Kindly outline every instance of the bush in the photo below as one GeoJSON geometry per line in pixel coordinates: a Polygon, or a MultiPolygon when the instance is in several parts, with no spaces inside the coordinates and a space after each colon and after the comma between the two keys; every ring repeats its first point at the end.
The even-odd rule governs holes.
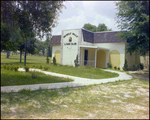
{"type": "Polygon", "coordinates": [[[118,67],[118,70],[120,70],[120,67],[118,67]]]}
{"type": "Polygon", "coordinates": [[[141,63],[139,63],[139,69],[143,70],[144,69],[144,65],[141,63]]]}
{"type": "Polygon", "coordinates": [[[44,69],[44,70],[48,70],[50,68],[45,66],[44,69]]]}
{"type": "Polygon", "coordinates": [[[37,77],[37,74],[36,73],[32,73],[32,77],[31,75],[32,79],[33,79],[37,77]]]}
{"type": "Polygon", "coordinates": [[[128,69],[127,59],[125,59],[125,63],[123,69],[125,71],[129,70],[128,69]]]}
{"type": "Polygon", "coordinates": [[[9,70],[10,68],[9,64],[8,66],[7,64],[6,69],[9,70]]]}
{"type": "Polygon", "coordinates": [[[19,66],[18,68],[18,66],[14,66],[14,71],[18,71],[19,66]]]}
{"type": "Polygon", "coordinates": [[[29,71],[29,67],[27,66],[25,66],[25,71],[28,72],[29,71]]]}
{"type": "Polygon", "coordinates": [[[47,54],[46,63],[49,63],[49,59],[47,54]]]}
{"type": "Polygon", "coordinates": [[[116,70],[117,68],[115,65],[114,69],[116,70]]]}
{"type": "Polygon", "coordinates": [[[53,64],[56,65],[56,59],[54,55],[53,60],[53,64]]]}
{"type": "Polygon", "coordinates": [[[3,65],[3,68],[6,69],[7,67],[7,65],[3,65]]]}
{"type": "Polygon", "coordinates": [[[132,68],[133,68],[134,71],[138,69],[138,65],[137,64],[133,64],[132,68]]]}
{"type": "Polygon", "coordinates": [[[13,72],[14,66],[11,65],[9,68],[9,70],[12,70],[13,72]]]}
{"type": "Polygon", "coordinates": [[[39,68],[40,69],[44,68],[40,65],[39,68]]]}
{"type": "Polygon", "coordinates": [[[74,59],[75,67],[78,67],[79,66],[78,61],[78,56],[77,54],[75,61],[74,59]]]}
{"type": "Polygon", "coordinates": [[[107,63],[108,68],[112,68],[112,64],[111,63],[107,63]]]}

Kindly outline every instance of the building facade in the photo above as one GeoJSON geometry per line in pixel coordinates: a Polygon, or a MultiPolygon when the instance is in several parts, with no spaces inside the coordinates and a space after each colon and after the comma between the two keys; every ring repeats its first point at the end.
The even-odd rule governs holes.
{"type": "Polygon", "coordinates": [[[90,66],[98,68],[105,68],[107,67],[107,63],[111,63],[113,67],[116,66],[116,67],[120,67],[121,70],[124,65],[125,61],[125,59],[127,59],[129,68],[133,66],[132,65],[136,63],[138,64],[140,61],[139,57],[136,52],[131,55],[126,53],[125,48],[128,43],[126,42],[128,41],[122,41],[121,38],[116,36],[119,32],[119,31],[96,32],[91,32],[82,28],[80,29],[62,30],[62,31],[61,35],[56,35],[52,36],[52,41],[51,39],[50,45],[52,45],[52,59],[55,55],[56,61],[58,64],[75,66],[74,61],[75,60],[77,55],[78,55],[78,59],[80,67],[81,66],[90,66]]]}

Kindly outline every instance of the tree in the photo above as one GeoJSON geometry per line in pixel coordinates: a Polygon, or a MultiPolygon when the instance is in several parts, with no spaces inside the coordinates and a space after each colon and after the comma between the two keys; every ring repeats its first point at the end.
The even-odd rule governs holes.
{"type": "Polygon", "coordinates": [[[104,23],[102,24],[100,23],[97,28],[96,26],[89,23],[86,24],[84,24],[83,28],[92,32],[96,32],[107,31],[112,31],[112,29],[109,29],[104,23]]]}
{"type": "Polygon", "coordinates": [[[132,53],[135,51],[136,51],[140,54],[139,55],[145,56],[149,51],[149,1],[120,1],[122,2],[117,2],[116,4],[118,12],[116,17],[116,21],[118,24],[118,28],[122,29],[121,30],[120,34],[117,35],[123,39],[121,40],[126,40],[129,42],[126,48],[127,52],[132,53]],[[125,32],[122,31],[125,30],[125,32]]]}
{"type": "Polygon", "coordinates": [[[85,24],[84,24],[83,28],[92,32],[96,32],[96,26],[89,23],[85,24]]]}
{"type": "Polygon", "coordinates": [[[97,28],[97,31],[95,32],[106,31],[112,31],[112,29],[109,29],[104,23],[102,24],[100,23],[97,28]]]}
{"type": "Polygon", "coordinates": [[[16,21],[14,21],[14,15],[15,17],[14,9],[15,9],[13,5],[12,1],[1,1],[1,50],[6,50],[7,52],[7,58],[9,58],[9,51],[16,51],[17,49],[18,43],[20,42],[21,38],[19,26],[18,26],[16,21]]]}
{"type": "MultiPolygon", "coordinates": [[[[51,36],[51,29],[57,25],[57,18],[59,14],[57,13],[61,12],[61,8],[64,7],[63,2],[64,1],[9,1],[10,4],[6,5],[4,0],[4,2],[0,2],[5,4],[3,6],[4,9],[7,5],[8,11],[7,9],[8,13],[9,13],[13,15],[12,19],[8,19],[9,22],[6,23],[12,22],[16,23],[16,26],[18,26],[21,32],[21,35],[25,44],[25,51],[24,62],[24,66],[26,65],[26,61],[27,41],[31,39],[29,38],[32,38],[32,33],[34,33],[39,37],[42,39],[44,35],[49,36],[51,36]]],[[[6,11],[2,10],[3,11],[3,15],[1,16],[5,16],[6,11]]],[[[7,16],[9,16],[8,14],[7,16]]]]}

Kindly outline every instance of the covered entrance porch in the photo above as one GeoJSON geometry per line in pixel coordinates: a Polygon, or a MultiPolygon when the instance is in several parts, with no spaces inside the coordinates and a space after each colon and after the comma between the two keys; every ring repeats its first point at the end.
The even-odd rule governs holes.
{"type": "Polygon", "coordinates": [[[96,46],[89,46],[83,45],[79,45],[80,49],[80,57],[79,62],[80,66],[89,66],[97,68],[106,68],[107,66],[108,61],[109,63],[109,57],[108,52],[109,54],[109,49],[104,48],[96,46]]]}

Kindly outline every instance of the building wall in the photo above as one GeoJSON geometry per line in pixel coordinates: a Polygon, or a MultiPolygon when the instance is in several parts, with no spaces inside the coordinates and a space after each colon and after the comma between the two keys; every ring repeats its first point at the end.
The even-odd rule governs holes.
{"type": "MultiPolygon", "coordinates": [[[[119,66],[121,70],[124,65],[125,59],[125,43],[97,43],[99,44],[94,44],[94,46],[96,46],[104,48],[109,49],[109,52],[108,50],[104,50],[106,53],[106,66],[107,68],[107,63],[110,62],[109,59],[109,55],[111,51],[116,50],[120,53],[120,59],[119,63],[120,65],[119,66]]],[[[115,62],[114,60],[113,64],[115,62]]]]}
{"type": "Polygon", "coordinates": [[[147,56],[142,57],[144,56],[140,56],[140,64],[141,62],[144,66],[144,70],[145,69],[149,70],[149,55],[145,55],[147,56]]]}
{"type": "Polygon", "coordinates": [[[75,29],[77,30],[66,30],[62,31],[61,43],[61,47],[62,53],[63,54],[61,63],[64,65],[68,65],[75,66],[74,61],[75,60],[77,55],[78,55],[78,44],[79,46],[78,42],[79,34],[78,36],[79,32],[79,29],[75,29]],[[70,42],[69,43],[69,38],[72,37],[72,41],[70,42]]]}
{"type": "MultiPolygon", "coordinates": [[[[52,48],[52,60],[53,58],[54,57],[57,50],[61,51],[61,45],[53,45],[52,48]]],[[[57,60],[55,61],[61,61],[59,60],[55,59],[57,60]]],[[[60,59],[61,59],[61,58],[60,57],[60,59]]]]}

